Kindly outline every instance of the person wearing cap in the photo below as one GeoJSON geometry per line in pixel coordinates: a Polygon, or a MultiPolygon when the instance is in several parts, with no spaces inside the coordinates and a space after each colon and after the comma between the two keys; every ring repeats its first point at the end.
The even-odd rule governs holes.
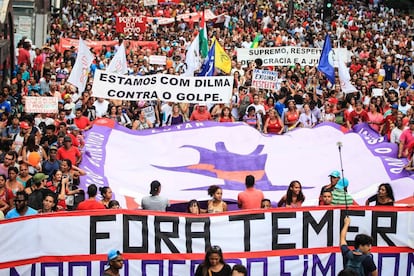
{"type": "Polygon", "coordinates": [[[19,152],[22,147],[25,140],[25,137],[29,134],[30,126],[26,121],[23,121],[19,123],[20,131],[17,135],[15,135],[12,147],[17,152],[19,152]]]}
{"type": "Polygon", "coordinates": [[[32,178],[32,185],[24,190],[29,196],[28,197],[28,206],[36,210],[38,210],[42,208],[43,200],[47,193],[52,193],[52,191],[51,190],[46,188],[46,184],[49,177],[49,176],[43,173],[36,173],[32,178]]]}
{"type": "Polygon", "coordinates": [[[336,185],[340,179],[341,178],[340,173],[339,171],[335,170],[329,174],[330,179],[330,183],[322,187],[321,190],[319,200],[319,205],[324,205],[323,197],[323,193],[327,191],[332,192],[335,188],[336,185]]]}
{"type": "Polygon", "coordinates": [[[408,157],[409,153],[408,150],[414,143],[414,134],[413,136],[414,128],[414,118],[411,118],[409,122],[409,128],[405,130],[401,133],[399,146],[398,153],[398,158],[407,157],[408,157]]]}
{"type": "Polygon", "coordinates": [[[96,200],[96,198],[98,190],[97,186],[94,184],[92,184],[88,186],[87,193],[89,198],[88,199],[81,202],[79,204],[77,207],[77,210],[89,210],[102,209],[106,209],[106,208],[101,202],[96,200]]]}
{"type": "Polygon", "coordinates": [[[84,147],[85,143],[84,137],[81,133],[79,128],[75,125],[73,125],[69,126],[69,132],[67,135],[71,137],[73,145],[74,146],[79,148],[80,149],[84,147]]]}
{"type": "Polygon", "coordinates": [[[109,268],[104,271],[103,276],[118,276],[120,275],[119,270],[121,270],[123,266],[123,261],[124,261],[121,253],[120,252],[120,251],[112,249],[108,253],[108,260],[109,268]]]}
{"type": "Polygon", "coordinates": [[[168,199],[160,196],[161,188],[161,184],[159,181],[155,180],[151,182],[150,187],[150,192],[151,196],[147,196],[143,198],[142,199],[141,203],[142,209],[147,210],[161,211],[165,212],[166,208],[170,206],[168,199]]]}
{"type": "Polygon", "coordinates": [[[57,160],[69,159],[75,166],[79,165],[82,159],[82,157],[81,153],[77,147],[73,146],[72,142],[72,138],[66,135],[63,139],[63,146],[58,149],[57,154],[57,160]]]}
{"type": "Polygon", "coordinates": [[[349,187],[349,182],[347,178],[341,178],[337,183],[332,191],[332,205],[351,205],[353,204],[353,200],[352,196],[348,194],[347,189],[348,185],[349,187]]]}
{"type": "MultiPolygon", "coordinates": [[[[46,174],[51,176],[55,170],[56,171],[59,170],[60,166],[60,160],[57,160],[57,151],[58,149],[56,145],[51,145],[48,150],[48,157],[46,160],[42,161],[42,172],[46,173],[46,174]]],[[[48,179],[51,180],[51,178],[48,179]]]]}

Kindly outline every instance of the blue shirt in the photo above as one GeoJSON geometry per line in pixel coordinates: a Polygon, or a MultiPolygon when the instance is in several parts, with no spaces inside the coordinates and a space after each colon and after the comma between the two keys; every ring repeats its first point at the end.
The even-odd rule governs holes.
{"type": "MultiPolygon", "coordinates": [[[[14,207],[13,209],[8,212],[5,217],[7,219],[21,217],[21,216],[14,207]]],[[[23,216],[34,215],[34,214],[38,214],[38,212],[30,207],[29,206],[26,212],[23,216]]]]}
{"type": "Polygon", "coordinates": [[[11,106],[9,102],[7,101],[3,101],[5,102],[0,103],[0,114],[4,113],[5,112],[10,113],[11,109],[11,106]]]}
{"type": "Polygon", "coordinates": [[[284,113],[285,105],[285,104],[278,101],[277,101],[274,108],[276,109],[280,117],[282,117],[283,113],[284,113]]]}

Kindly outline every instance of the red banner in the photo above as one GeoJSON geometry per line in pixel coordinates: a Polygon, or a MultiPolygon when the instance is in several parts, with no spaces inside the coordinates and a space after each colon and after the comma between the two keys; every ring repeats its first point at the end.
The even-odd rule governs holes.
{"type": "Polygon", "coordinates": [[[128,34],[132,34],[145,33],[146,29],[146,21],[147,23],[146,17],[130,16],[128,17],[117,17],[116,20],[116,31],[119,33],[128,34]]]}
{"type": "MultiPolygon", "coordinates": [[[[150,49],[154,52],[158,47],[158,43],[155,41],[140,41],[128,40],[124,40],[127,47],[129,49],[135,50],[136,48],[150,49]]],[[[59,47],[58,51],[61,52],[68,50],[73,46],[78,49],[79,42],[80,41],[76,39],[62,38],[60,40],[59,47]]],[[[86,44],[89,48],[93,48],[95,50],[101,50],[104,45],[108,47],[116,45],[119,41],[94,41],[88,40],[87,39],[86,44]]]]}

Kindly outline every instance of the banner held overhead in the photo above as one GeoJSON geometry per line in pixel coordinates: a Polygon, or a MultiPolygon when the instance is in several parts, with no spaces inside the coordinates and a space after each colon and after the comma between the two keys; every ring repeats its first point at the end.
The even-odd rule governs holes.
{"type": "Polygon", "coordinates": [[[209,77],[186,77],[162,74],[143,76],[128,76],[97,70],[95,73],[92,90],[95,97],[133,101],[140,100],[155,100],[159,99],[165,101],[195,103],[229,103],[232,93],[233,77],[229,76],[209,77]]]}

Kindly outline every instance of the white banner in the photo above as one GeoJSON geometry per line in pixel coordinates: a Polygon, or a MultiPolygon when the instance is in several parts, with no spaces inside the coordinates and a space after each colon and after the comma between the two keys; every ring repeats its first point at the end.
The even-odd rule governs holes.
{"type": "Polygon", "coordinates": [[[299,47],[288,46],[284,47],[260,48],[237,48],[237,60],[242,63],[243,66],[247,65],[249,62],[259,58],[263,60],[263,66],[285,66],[299,64],[302,66],[310,65],[308,66],[314,66],[318,65],[322,49],[318,48],[311,48],[299,47]]]}
{"type": "Polygon", "coordinates": [[[351,245],[357,233],[364,233],[373,237],[373,258],[378,268],[379,275],[413,275],[414,269],[413,247],[414,209],[387,207],[374,210],[367,210],[363,207],[346,210],[328,208],[324,209],[318,208],[253,210],[249,212],[229,212],[213,216],[141,211],[111,210],[45,214],[0,222],[0,229],[3,241],[0,245],[0,275],[101,275],[107,262],[106,254],[111,249],[121,250],[126,261],[120,275],[193,275],[197,266],[203,259],[206,246],[219,245],[223,251],[224,257],[231,266],[237,263],[243,263],[248,269],[250,275],[337,275],[342,268],[342,258],[339,252],[339,234],[345,214],[351,217],[351,226],[347,235],[348,244],[351,245]],[[31,237],[30,243],[26,238],[31,237]]]}
{"type": "Polygon", "coordinates": [[[231,98],[234,78],[230,76],[210,77],[186,77],[171,75],[161,74],[142,76],[126,76],[113,73],[108,73],[100,70],[96,70],[93,83],[93,96],[112,99],[128,100],[132,101],[141,100],[155,100],[159,99],[164,101],[198,103],[228,103],[231,98]]]}
{"type": "Polygon", "coordinates": [[[149,58],[149,63],[152,64],[161,65],[165,65],[166,63],[166,56],[156,55],[150,55],[149,58]]]}
{"type": "Polygon", "coordinates": [[[154,6],[158,5],[158,0],[144,0],[144,6],[154,6]]]}
{"type": "Polygon", "coordinates": [[[24,98],[26,99],[25,109],[25,112],[30,113],[57,113],[58,111],[58,98],[56,97],[45,97],[47,96],[35,97],[28,96],[24,98]]]}
{"type": "Polygon", "coordinates": [[[275,89],[277,81],[278,81],[278,74],[276,71],[262,70],[258,69],[254,69],[253,71],[252,86],[257,88],[268,89],[275,89]]]}
{"type": "Polygon", "coordinates": [[[90,68],[89,68],[92,63],[94,59],[94,55],[92,53],[89,49],[84,40],[80,38],[79,41],[79,45],[77,57],[75,63],[67,81],[77,87],[80,93],[84,91],[88,77],[89,72],[90,68]]]}
{"type": "MultiPolygon", "coordinates": [[[[201,12],[195,12],[191,13],[185,13],[177,15],[175,18],[169,17],[147,17],[147,22],[151,24],[154,20],[156,21],[158,25],[165,25],[174,23],[175,21],[179,22],[182,20],[189,22],[190,18],[190,16],[194,23],[195,22],[199,22],[201,19],[201,12]]],[[[217,15],[217,16],[209,9],[205,9],[204,12],[205,16],[205,20],[208,21],[214,20],[219,17],[223,16],[224,14],[217,15]]]]}

